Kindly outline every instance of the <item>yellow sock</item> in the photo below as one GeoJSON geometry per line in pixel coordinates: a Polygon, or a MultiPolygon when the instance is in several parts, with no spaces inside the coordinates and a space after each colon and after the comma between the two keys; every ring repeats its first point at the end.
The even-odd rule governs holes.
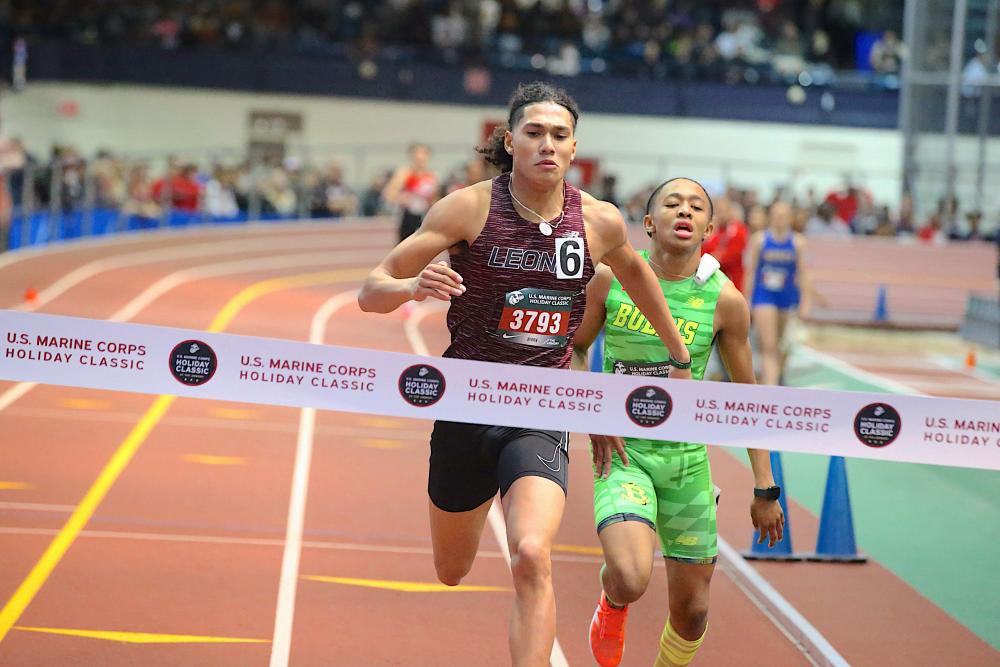
{"type": "Polygon", "coordinates": [[[668,617],[660,641],[660,649],[654,667],[684,667],[692,661],[698,649],[701,645],[707,630],[697,640],[689,641],[680,636],[672,626],[668,617]]]}

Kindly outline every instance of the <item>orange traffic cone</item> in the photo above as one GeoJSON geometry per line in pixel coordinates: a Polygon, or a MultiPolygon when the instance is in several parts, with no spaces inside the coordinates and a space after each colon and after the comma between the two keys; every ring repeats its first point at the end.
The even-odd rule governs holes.
{"type": "Polygon", "coordinates": [[[975,349],[970,349],[967,354],[965,363],[966,369],[970,370],[974,369],[976,365],[976,353],[975,349]]]}
{"type": "Polygon", "coordinates": [[[37,298],[38,295],[36,289],[32,287],[28,287],[25,291],[24,296],[24,300],[29,303],[33,303],[37,298]]]}

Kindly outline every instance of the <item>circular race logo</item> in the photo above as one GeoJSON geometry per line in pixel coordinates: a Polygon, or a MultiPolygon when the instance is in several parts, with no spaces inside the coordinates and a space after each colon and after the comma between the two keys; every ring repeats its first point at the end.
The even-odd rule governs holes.
{"type": "Polygon", "coordinates": [[[202,341],[192,340],[187,340],[174,347],[170,354],[170,370],[174,378],[181,383],[188,386],[198,386],[207,382],[213,377],[217,368],[217,357],[212,348],[202,341]]]}
{"type": "Polygon", "coordinates": [[[877,448],[888,446],[897,438],[901,430],[901,418],[898,412],[890,405],[883,403],[873,403],[862,408],[857,414],[854,421],[854,431],[859,441],[867,446],[877,448]]]}
{"type": "Polygon", "coordinates": [[[626,412],[630,419],[636,424],[642,427],[653,427],[661,425],[668,419],[672,411],[672,400],[670,396],[664,389],[653,386],[644,386],[631,391],[626,400],[626,412]]]}
{"type": "Polygon", "coordinates": [[[412,405],[418,407],[426,407],[434,404],[442,397],[445,391],[445,380],[443,374],[435,368],[425,364],[409,366],[399,377],[398,386],[402,398],[412,405]]]}

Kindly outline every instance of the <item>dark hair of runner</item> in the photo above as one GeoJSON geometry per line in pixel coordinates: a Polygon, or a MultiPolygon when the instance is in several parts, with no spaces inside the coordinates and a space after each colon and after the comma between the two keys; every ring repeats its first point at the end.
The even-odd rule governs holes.
{"type": "Polygon", "coordinates": [[[709,207],[709,219],[711,220],[714,215],[714,204],[707,190],[702,184],[695,180],[687,177],[674,177],[663,182],[652,192],[647,202],[645,210],[647,215],[651,214],[651,209],[654,201],[663,188],[674,181],[685,180],[693,183],[702,189],[708,201],[709,207]]]}
{"type": "Polygon", "coordinates": [[[520,84],[512,95],[509,104],[509,115],[507,125],[498,125],[484,144],[477,146],[476,151],[482,155],[486,161],[499,168],[503,174],[513,169],[513,157],[506,151],[504,140],[506,131],[515,127],[523,115],[525,106],[537,103],[552,102],[564,107],[572,116],[574,131],[579,117],[579,109],[574,99],[564,90],[544,82],[537,81],[525,84],[520,84]]]}

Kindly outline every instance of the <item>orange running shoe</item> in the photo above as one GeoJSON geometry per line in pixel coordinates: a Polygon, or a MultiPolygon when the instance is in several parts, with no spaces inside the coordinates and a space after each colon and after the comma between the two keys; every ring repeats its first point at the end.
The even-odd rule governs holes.
{"type": "Polygon", "coordinates": [[[590,643],[592,654],[601,667],[617,667],[622,659],[624,647],[625,623],[627,619],[628,605],[620,609],[608,605],[606,594],[602,591],[599,604],[596,609],[590,627],[590,643]]]}

